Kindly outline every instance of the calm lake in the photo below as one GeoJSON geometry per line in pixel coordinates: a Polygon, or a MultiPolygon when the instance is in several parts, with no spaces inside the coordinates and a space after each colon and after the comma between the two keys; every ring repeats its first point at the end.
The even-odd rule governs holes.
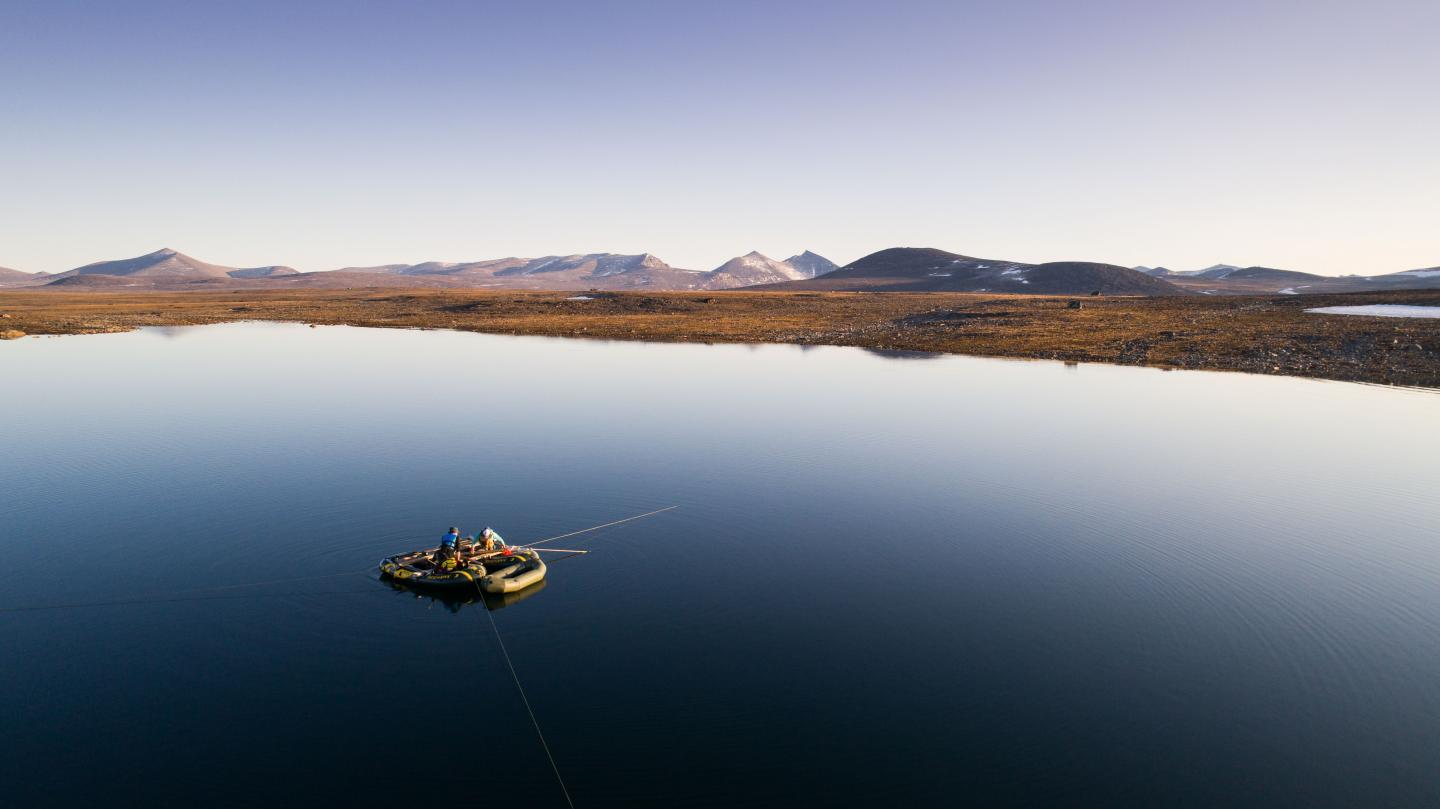
{"type": "Polygon", "coordinates": [[[10,565],[0,600],[0,778],[6,806],[207,806],[491,804],[563,806],[565,801],[491,630],[492,616],[576,806],[918,805],[1421,806],[1440,800],[1440,394],[1263,376],[871,353],[859,349],[618,343],[293,325],[242,324],[19,341],[0,345],[0,549],[10,565]],[[505,605],[451,604],[392,589],[373,574],[381,556],[435,543],[450,524],[530,541],[672,505],[678,509],[560,542],[594,552],[554,562],[543,590],[505,605]]]}

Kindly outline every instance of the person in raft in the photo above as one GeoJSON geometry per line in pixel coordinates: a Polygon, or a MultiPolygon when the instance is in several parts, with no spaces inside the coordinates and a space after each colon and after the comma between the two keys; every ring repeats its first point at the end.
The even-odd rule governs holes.
{"type": "Polygon", "coordinates": [[[487,526],[480,536],[483,550],[488,551],[503,549],[507,547],[505,542],[497,532],[487,526]]]}
{"type": "Polygon", "coordinates": [[[443,567],[446,561],[451,562],[450,567],[454,568],[454,562],[456,558],[459,539],[459,535],[457,527],[451,527],[446,535],[442,539],[436,553],[435,562],[443,567]]]}

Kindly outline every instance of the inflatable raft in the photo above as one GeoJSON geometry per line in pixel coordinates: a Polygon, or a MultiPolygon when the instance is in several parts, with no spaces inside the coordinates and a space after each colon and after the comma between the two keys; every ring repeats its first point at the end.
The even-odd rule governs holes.
{"type": "Polygon", "coordinates": [[[515,592],[541,581],[547,569],[535,551],[507,548],[487,551],[462,542],[453,562],[441,563],[433,549],[422,549],[386,558],[379,563],[381,577],[395,582],[431,590],[483,592],[495,594],[515,592]]]}
{"type": "Polygon", "coordinates": [[[499,567],[490,572],[480,580],[480,587],[486,593],[495,594],[512,593],[532,586],[542,581],[547,573],[547,567],[538,553],[532,550],[521,550],[501,560],[503,567],[499,567]]]}
{"type": "Polygon", "coordinates": [[[418,559],[409,559],[414,553],[387,558],[380,563],[379,570],[382,576],[406,584],[435,589],[475,590],[479,581],[488,573],[478,560],[458,565],[451,570],[436,565],[429,557],[429,553],[417,552],[422,556],[418,559]]]}

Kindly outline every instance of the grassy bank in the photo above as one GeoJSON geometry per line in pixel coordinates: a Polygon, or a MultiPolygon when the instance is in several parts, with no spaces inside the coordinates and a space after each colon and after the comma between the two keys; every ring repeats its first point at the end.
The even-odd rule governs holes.
{"type": "Polygon", "coordinates": [[[683,342],[765,342],[811,344],[1281,374],[1369,382],[1440,387],[1440,320],[1313,315],[1303,310],[1315,306],[1379,303],[1440,305],[1440,291],[1365,293],[1347,295],[1141,298],[1084,298],[958,294],[776,293],[591,293],[592,300],[573,300],[575,293],[455,290],[402,290],[376,289],[163,293],[0,291],[0,331],[38,335],[113,332],[145,326],[206,324],[243,320],[267,320],[379,327],[455,329],[496,333],[683,342]]]}

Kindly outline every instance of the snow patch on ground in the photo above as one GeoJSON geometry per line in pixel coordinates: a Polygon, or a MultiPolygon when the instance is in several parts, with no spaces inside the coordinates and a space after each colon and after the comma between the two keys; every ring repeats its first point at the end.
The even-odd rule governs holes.
{"type": "Polygon", "coordinates": [[[576,296],[567,297],[566,300],[577,301],[587,301],[594,300],[594,298],[589,296],[580,295],[576,296]]]}
{"type": "Polygon", "coordinates": [[[931,277],[952,277],[952,273],[929,273],[928,276],[931,277]]]}
{"type": "Polygon", "coordinates": [[[1422,270],[1416,270],[1406,271],[1396,274],[1422,278],[1440,276],[1440,269],[1426,269],[1422,270]]]}
{"type": "Polygon", "coordinates": [[[1298,290],[1309,288],[1312,285],[1301,285],[1294,287],[1289,287],[1279,290],[1279,294],[1294,295],[1300,294],[1298,290]]]}
{"type": "Polygon", "coordinates": [[[1440,306],[1426,306],[1378,304],[1374,305],[1356,305],[1313,308],[1304,310],[1310,313],[1388,317],[1432,318],[1440,318],[1440,306]]]}

